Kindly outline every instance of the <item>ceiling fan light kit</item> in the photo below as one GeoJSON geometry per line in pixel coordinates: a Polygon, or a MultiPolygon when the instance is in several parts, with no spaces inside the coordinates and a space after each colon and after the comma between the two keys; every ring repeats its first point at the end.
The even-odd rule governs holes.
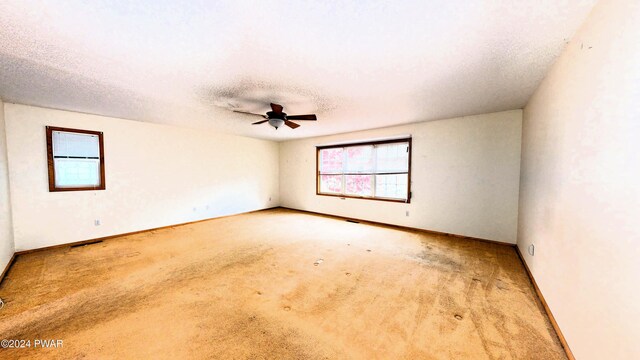
{"type": "Polygon", "coordinates": [[[285,125],[293,129],[297,129],[300,125],[289,120],[306,121],[316,121],[317,119],[316,114],[300,115],[288,115],[283,112],[283,106],[275,103],[270,104],[272,111],[266,112],[266,115],[256,114],[243,111],[234,110],[234,112],[258,116],[260,116],[265,119],[257,122],[252,123],[252,125],[256,125],[261,124],[267,122],[273,127],[277,130],[277,129],[283,125],[285,125]]]}
{"type": "Polygon", "coordinates": [[[277,130],[280,127],[285,123],[285,121],[281,119],[272,118],[268,120],[268,123],[272,126],[277,130]]]}

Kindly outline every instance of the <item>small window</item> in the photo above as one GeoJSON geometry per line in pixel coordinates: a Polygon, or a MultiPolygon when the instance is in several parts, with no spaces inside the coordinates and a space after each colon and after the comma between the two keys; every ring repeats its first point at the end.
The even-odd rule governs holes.
{"type": "Polygon", "coordinates": [[[409,203],[410,197],[410,173],[411,139],[392,140],[317,147],[317,194],[333,196],[384,200],[409,203]]]}
{"type": "Polygon", "coordinates": [[[46,127],[48,163],[49,192],[62,191],[105,190],[104,153],[103,136],[102,132],[54,127],[46,127]]]}

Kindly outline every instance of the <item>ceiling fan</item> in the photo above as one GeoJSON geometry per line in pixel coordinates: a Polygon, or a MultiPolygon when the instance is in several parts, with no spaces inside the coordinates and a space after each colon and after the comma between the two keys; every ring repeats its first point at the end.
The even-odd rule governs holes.
{"type": "Polygon", "coordinates": [[[280,127],[284,124],[285,125],[293,129],[297,129],[300,125],[291,121],[292,120],[306,120],[313,121],[317,120],[316,114],[302,115],[288,115],[283,112],[283,106],[278,104],[270,103],[272,111],[267,112],[266,115],[256,114],[248,112],[233,110],[234,112],[252,115],[260,116],[264,118],[265,120],[260,121],[252,123],[252,125],[256,125],[261,124],[267,122],[277,130],[280,127]]]}

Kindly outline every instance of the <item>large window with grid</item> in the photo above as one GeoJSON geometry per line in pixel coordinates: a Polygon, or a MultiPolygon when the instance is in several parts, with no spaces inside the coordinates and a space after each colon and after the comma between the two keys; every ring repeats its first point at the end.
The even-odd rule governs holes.
{"type": "Polygon", "coordinates": [[[410,176],[411,138],[381,141],[323,146],[317,147],[317,185],[316,194],[322,195],[404,202],[408,203],[410,199],[410,176]]]}

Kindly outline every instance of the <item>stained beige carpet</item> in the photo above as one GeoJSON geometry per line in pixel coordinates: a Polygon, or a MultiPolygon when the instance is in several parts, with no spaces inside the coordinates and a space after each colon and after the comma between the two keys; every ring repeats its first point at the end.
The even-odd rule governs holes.
{"type": "Polygon", "coordinates": [[[0,313],[0,337],[8,339],[63,339],[63,348],[1,349],[0,358],[119,359],[183,359],[214,358],[229,359],[565,359],[565,355],[516,254],[511,247],[458,238],[348,222],[339,219],[280,209],[236,216],[113,239],[83,247],[55,249],[19,256],[0,289],[0,295],[7,303],[0,313]]]}

